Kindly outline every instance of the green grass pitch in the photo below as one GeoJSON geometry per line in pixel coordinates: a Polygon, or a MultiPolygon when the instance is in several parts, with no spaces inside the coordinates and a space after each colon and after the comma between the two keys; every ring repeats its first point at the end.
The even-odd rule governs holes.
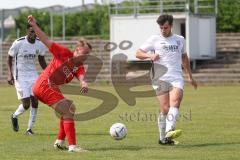
{"type": "MultiPolygon", "coordinates": [[[[35,136],[26,136],[25,133],[27,126],[29,111],[21,116],[19,118],[20,129],[18,133],[12,131],[10,120],[10,116],[19,104],[16,95],[14,87],[2,86],[0,88],[0,159],[7,160],[66,160],[64,159],[73,160],[79,159],[90,160],[96,159],[100,160],[131,159],[144,160],[157,159],[170,160],[174,159],[179,160],[238,160],[240,156],[239,147],[240,149],[240,86],[211,86],[199,87],[198,91],[186,86],[185,90],[184,99],[181,106],[181,116],[177,124],[177,128],[183,129],[183,135],[177,139],[181,142],[178,146],[161,146],[157,143],[158,139],[158,131],[156,119],[155,117],[159,110],[157,101],[155,97],[145,98],[137,98],[137,105],[131,107],[121,100],[112,86],[93,86],[93,88],[110,92],[119,98],[119,105],[111,112],[96,119],[80,122],[76,122],[77,142],[84,148],[90,151],[86,153],[69,153],[65,151],[57,151],[52,147],[55,140],[58,126],[58,119],[55,115],[52,109],[41,103],[39,107],[37,121],[34,127],[35,136]],[[118,141],[113,140],[109,135],[109,127],[116,122],[122,122],[128,127],[128,135],[124,140],[118,141]]],[[[74,101],[79,112],[86,112],[96,107],[101,101],[96,99],[79,96],[71,96],[65,95],[74,101]]],[[[140,87],[141,91],[149,87],[140,87]]]]}

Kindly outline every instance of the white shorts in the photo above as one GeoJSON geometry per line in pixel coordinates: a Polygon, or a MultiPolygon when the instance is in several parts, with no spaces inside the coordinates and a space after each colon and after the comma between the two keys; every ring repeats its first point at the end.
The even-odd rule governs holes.
{"type": "Polygon", "coordinates": [[[15,80],[15,86],[17,94],[17,96],[19,100],[24,98],[31,97],[29,96],[33,95],[33,93],[32,88],[36,80],[24,80],[26,81],[20,80],[15,80]]]}
{"type": "Polygon", "coordinates": [[[161,79],[156,82],[153,84],[152,85],[153,89],[156,91],[167,92],[170,90],[171,90],[172,87],[178,88],[182,90],[184,89],[184,82],[183,78],[178,78],[174,79],[161,79]]]}

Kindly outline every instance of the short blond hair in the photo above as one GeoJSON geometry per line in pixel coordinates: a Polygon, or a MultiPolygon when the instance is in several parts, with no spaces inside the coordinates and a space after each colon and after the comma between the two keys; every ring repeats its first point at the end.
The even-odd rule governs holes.
{"type": "Polygon", "coordinates": [[[81,39],[77,42],[81,44],[81,46],[86,46],[91,50],[92,50],[92,46],[88,41],[84,39],[81,39]]]}

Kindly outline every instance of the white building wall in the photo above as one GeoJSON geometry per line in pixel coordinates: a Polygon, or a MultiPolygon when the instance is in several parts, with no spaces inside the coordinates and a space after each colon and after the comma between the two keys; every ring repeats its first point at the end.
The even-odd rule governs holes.
{"type": "Polygon", "coordinates": [[[204,16],[206,17],[195,15],[191,15],[187,17],[186,22],[186,39],[187,39],[186,43],[187,51],[189,55],[190,59],[194,60],[203,59],[212,59],[216,57],[216,21],[215,17],[211,16],[204,16]]]}
{"type": "MultiPolygon", "coordinates": [[[[173,15],[174,19],[173,29],[173,33],[181,35],[181,23],[185,23],[186,29],[186,45],[187,51],[191,60],[200,59],[208,59],[215,58],[216,54],[215,35],[216,35],[215,22],[215,17],[204,17],[194,16],[186,14],[177,14],[173,15]]],[[[159,27],[156,21],[159,15],[139,15],[138,17],[130,16],[111,16],[110,25],[110,38],[111,42],[115,42],[118,45],[125,40],[131,41],[133,43],[132,47],[126,50],[122,50],[118,47],[113,51],[111,53],[111,58],[114,54],[123,53],[127,55],[129,61],[136,60],[135,55],[137,50],[143,43],[147,39],[152,35],[160,32],[159,27]]]]}

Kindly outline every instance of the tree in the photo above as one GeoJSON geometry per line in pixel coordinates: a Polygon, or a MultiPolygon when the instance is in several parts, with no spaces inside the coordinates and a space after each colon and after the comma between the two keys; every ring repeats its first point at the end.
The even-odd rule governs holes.
{"type": "MultiPolygon", "coordinates": [[[[81,11],[82,12],[70,13],[66,14],[66,19],[65,17],[66,23],[65,28],[66,36],[74,36],[95,35],[100,35],[105,37],[109,35],[109,23],[108,6],[104,5],[100,5],[96,4],[94,9],[81,11]]],[[[40,26],[46,34],[50,35],[50,16],[48,12],[39,11],[33,10],[33,11],[21,13],[18,17],[15,18],[17,28],[20,29],[20,36],[22,36],[26,34],[26,32],[27,16],[31,14],[35,17],[40,25],[40,26]]],[[[58,36],[58,37],[62,36],[62,16],[58,14],[54,14],[53,17],[53,36],[58,36]]]]}
{"type": "MultiPolygon", "coordinates": [[[[95,4],[94,9],[88,10],[87,9],[80,12],[66,14],[66,36],[75,36],[96,35],[100,35],[105,37],[109,37],[109,24],[108,5],[101,5],[95,4]]],[[[218,0],[218,4],[219,4],[218,8],[217,23],[217,32],[240,32],[240,0],[218,0]]],[[[26,34],[27,15],[31,14],[35,16],[39,23],[41,28],[50,36],[50,17],[48,12],[38,11],[35,10],[27,12],[22,13],[17,17],[15,18],[16,22],[16,28],[20,29],[20,37],[26,34]]],[[[54,29],[53,27],[54,32],[54,36],[62,36],[62,19],[61,15],[55,14],[53,17],[54,29]]],[[[118,12],[121,13],[132,14],[133,10],[126,7],[133,6],[133,1],[123,1],[120,5],[126,8],[118,12]]],[[[141,5],[153,5],[153,4],[157,5],[157,2],[153,2],[145,0],[138,4],[141,5]]],[[[193,13],[193,4],[194,0],[189,0],[190,4],[190,8],[193,13]]],[[[211,4],[215,1],[213,0],[203,2],[206,3],[211,4]]],[[[199,10],[200,13],[205,13],[205,10],[199,10]]],[[[84,3],[84,0],[81,1],[84,3]]],[[[211,12],[214,13],[214,11],[211,12]]]]}
{"type": "Polygon", "coordinates": [[[217,17],[217,32],[240,32],[240,0],[219,0],[218,14],[217,17]]]}
{"type": "Polygon", "coordinates": [[[15,18],[16,24],[16,28],[20,30],[20,36],[24,36],[26,33],[27,20],[27,16],[31,14],[32,15],[37,18],[38,22],[38,23],[43,30],[48,34],[50,33],[50,27],[47,25],[45,24],[49,24],[50,20],[50,17],[48,12],[41,12],[34,10],[33,11],[25,12],[21,14],[17,17],[15,18]]]}

